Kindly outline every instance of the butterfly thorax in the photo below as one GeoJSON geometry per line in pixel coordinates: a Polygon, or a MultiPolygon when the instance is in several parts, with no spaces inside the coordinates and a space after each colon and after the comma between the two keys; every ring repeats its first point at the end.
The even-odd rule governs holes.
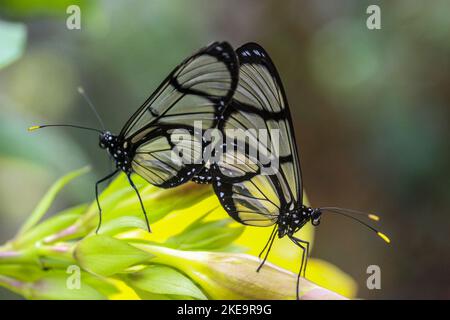
{"type": "Polygon", "coordinates": [[[321,211],[317,208],[313,208],[302,205],[301,207],[288,211],[284,213],[280,214],[278,221],[278,235],[280,239],[286,235],[292,236],[299,230],[309,221],[316,227],[320,222],[321,211]]]}
{"type": "Polygon", "coordinates": [[[131,151],[127,147],[126,142],[125,144],[119,141],[118,137],[114,135],[107,131],[100,135],[100,140],[99,144],[102,149],[106,149],[110,155],[112,157],[117,168],[123,171],[128,174],[132,172],[132,167],[131,167],[133,155],[131,151]]]}

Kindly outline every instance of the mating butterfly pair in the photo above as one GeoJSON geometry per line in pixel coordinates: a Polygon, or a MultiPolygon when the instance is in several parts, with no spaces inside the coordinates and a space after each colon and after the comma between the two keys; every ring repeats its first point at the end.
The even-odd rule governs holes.
{"type": "MultiPolygon", "coordinates": [[[[302,203],[303,190],[300,165],[292,121],[287,100],[280,77],[272,61],[263,48],[254,43],[245,44],[235,51],[227,42],[214,42],[188,58],[172,71],[157,89],[131,117],[117,136],[107,131],[77,126],[76,127],[100,132],[100,147],[107,150],[112,157],[116,166],[114,171],[96,183],[96,196],[101,224],[102,211],[98,198],[98,185],[121,171],[125,173],[139,200],[150,232],[146,211],[138,191],[132,179],[132,173],[136,173],[152,184],[164,188],[174,187],[192,180],[198,183],[211,183],[223,207],[234,220],[246,225],[266,227],[273,226],[273,230],[267,243],[260,255],[265,254],[259,270],[266,260],[276,236],[280,238],[287,236],[304,251],[298,276],[305,272],[309,248],[309,243],[294,236],[309,220],[314,226],[319,224],[322,213],[327,212],[341,214],[364,224],[389,243],[386,236],[354,216],[362,214],[373,220],[378,220],[377,216],[335,207],[309,208],[302,203]],[[236,156],[236,149],[225,146],[220,160],[212,163],[203,160],[199,162],[173,161],[173,152],[176,147],[176,139],[191,142],[184,145],[184,151],[194,155],[207,147],[204,142],[195,140],[196,128],[195,123],[201,123],[200,134],[216,127],[225,136],[228,129],[241,129],[242,135],[233,138],[246,147],[236,156]],[[259,157],[253,157],[249,149],[254,148],[265,149],[266,153],[274,154],[274,141],[282,141],[277,152],[278,170],[270,174],[262,174],[265,165],[259,157]],[[250,132],[268,129],[267,144],[261,144],[258,138],[250,132]]],[[[30,128],[35,129],[54,125],[45,125],[30,128]]],[[[297,280],[297,298],[299,282],[297,280]]]]}

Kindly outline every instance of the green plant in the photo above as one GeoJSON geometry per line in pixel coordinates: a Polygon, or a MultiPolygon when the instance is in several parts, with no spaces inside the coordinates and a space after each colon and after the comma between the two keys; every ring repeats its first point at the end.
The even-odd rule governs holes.
{"type": "MultiPolygon", "coordinates": [[[[59,192],[68,182],[87,172],[87,167],[64,176],[52,186],[20,229],[15,237],[0,248],[0,285],[29,299],[118,299],[131,298],[154,299],[295,299],[296,274],[269,263],[257,274],[256,269],[260,261],[255,256],[243,253],[247,248],[237,239],[242,239],[245,227],[234,222],[224,213],[209,186],[201,186],[191,183],[172,189],[159,189],[148,184],[143,179],[135,179],[149,214],[150,221],[154,233],[148,234],[136,196],[123,175],[114,180],[99,197],[104,209],[104,219],[98,236],[94,232],[98,220],[96,203],[82,204],[62,211],[44,220],[44,216],[59,192]],[[70,282],[79,279],[79,285],[74,289],[70,282]]],[[[302,278],[301,285],[301,297],[305,299],[342,299],[342,296],[302,278]]]]}

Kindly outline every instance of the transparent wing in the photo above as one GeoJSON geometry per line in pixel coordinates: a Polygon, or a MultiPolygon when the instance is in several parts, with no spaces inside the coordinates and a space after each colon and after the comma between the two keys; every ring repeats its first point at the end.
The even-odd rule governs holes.
{"type": "Polygon", "coordinates": [[[202,49],[179,65],[126,123],[119,136],[127,146],[131,146],[135,153],[132,165],[134,171],[139,174],[152,184],[162,187],[172,187],[187,181],[202,168],[201,163],[192,163],[197,161],[202,145],[201,136],[205,130],[216,127],[218,119],[231,99],[237,84],[238,70],[237,58],[231,46],[227,43],[216,42],[202,49]],[[174,160],[174,148],[177,146],[183,149],[183,155],[179,161],[174,160]]]}
{"type": "Polygon", "coordinates": [[[225,137],[233,132],[235,144],[226,143],[226,148],[220,161],[214,164],[212,172],[214,188],[223,206],[231,216],[241,223],[260,226],[266,226],[275,223],[279,213],[291,210],[302,203],[302,193],[301,174],[292,122],[287,102],[282,84],[274,65],[265,51],[257,44],[251,43],[243,46],[237,50],[240,66],[238,86],[232,101],[225,112],[223,121],[218,124],[225,137]],[[245,149],[236,148],[238,144],[244,145],[245,149]],[[235,129],[243,130],[241,134],[236,134],[235,129]]]}
{"type": "Polygon", "coordinates": [[[256,175],[251,178],[246,180],[241,180],[234,183],[226,182],[222,183],[219,176],[215,176],[213,184],[215,192],[224,208],[233,219],[243,224],[257,226],[268,226],[272,225],[276,222],[282,206],[280,202],[280,195],[276,180],[271,176],[256,175]]]}

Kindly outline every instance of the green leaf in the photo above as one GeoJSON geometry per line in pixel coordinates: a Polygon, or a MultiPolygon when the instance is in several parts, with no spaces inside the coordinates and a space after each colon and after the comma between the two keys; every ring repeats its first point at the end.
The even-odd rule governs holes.
{"type": "MultiPolygon", "coordinates": [[[[122,202],[136,195],[134,191],[129,184],[128,180],[125,174],[121,173],[112,181],[106,189],[102,191],[99,197],[99,200],[102,205],[103,210],[107,212],[122,202]]],[[[96,203],[93,203],[95,210],[97,209],[96,203]]]]}
{"type": "Polygon", "coordinates": [[[208,299],[203,293],[188,277],[172,268],[160,265],[151,265],[141,271],[133,273],[127,274],[124,277],[125,282],[132,287],[145,291],[158,294],[169,295],[187,296],[199,299],[208,299]]]}
{"type": "Polygon", "coordinates": [[[19,231],[16,239],[18,238],[38,223],[48,210],[52,204],[55,198],[64,186],[74,179],[83,174],[87,173],[90,169],[89,167],[85,167],[78,170],[72,172],[64,176],[54,183],[41,200],[36,207],[30,216],[19,231]]]}
{"type": "Polygon", "coordinates": [[[14,23],[2,21],[0,19],[0,68],[4,67],[18,59],[22,54],[23,50],[25,46],[26,38],[26,29],[24,25],[20,23],[14,23]]]}
{"type": "Polygon", "coordinates": [[[82,240],[77,246],[74,253],[75,258],[84,269],[93,273],[105,276],[110,276],[122,272],[126,269],[134,265],[145,262],[152,257],[152,255],[122,241],[108,236],[100,235],[88,237],[82,240]]]}
{"type": "MultiPolygon", "coordinates": [[[[137,228],[147,229],[146,224],[138,222],[138,220],[144,221],[143,213],[135,192],[129,184],[125,174],[120,174],[101,194],[99,199],[102,206],[103,219],[102,224],[105,225],[114,220],[107,230],[108,235],[120,231],[124,231],[137,228]],[[133,218],[127,219],[122,219],[124,216],[133,218]]],[[[138,188],[147,212],[150,224],[154,223],[163,218],[174,211],[183,209],[189,207],[210,196],[212,192],[210,188],[193,184],[185,184],[175,188],[167,189],[158,188],[150,184],[136,174],[133,178],[133,180],[138,188]]],[[[87,226],[91,229],[97,226],[98,218],[98,211],[95,201],[90,207],[87,214],[78,223],[87,226]]],[[[103,225],[99,232],[104,234],[103,225]]]]}
{"type": "Polygon", "coordinates": [[[46,237],[50,235],[54,234],[61,230],[70,226],[86,211],[87,205],[81,205],[65,210],[50,218],[46,220],[32,228],[15,241],[14,240],[13,246],[16,248],[20,248],[32,245],[36,242],[42,240],[46,237]]]}
{"type": "Polygon", "coordinates": [[[189,296],[168,295],[158,294],[136,288],[132,288],[138,296],[143,300],[195,300],[195,299],[189,296]]]}
{"type": "Polygon", "coordinates": [[[0,264],[0,275],[12,277],[21,281],[27,281],[31,282],[43,277],[45,273],[41,267],[32,265],[22,264],[0,264]]]}
{"type": "Polygon", "coordinates": [[[205,222],[201,220],[208,214],[206,214],[186,228],[183,232],[170,238],[166,241],[166,245],[175,248],[183,250],[214,250],[228,246],[241,235],[244,230],[243,226],[233,227],[228,226],[233,222],[229,219],[225,219],[205,222]]]}
{"type": "Polygon", "coordinates": [[[146,229],[147,227],[143,216],[139,217],[131,216],[122,216],[106,222],[102,224],[100,232],[103,235],[110,235],[112,236],[122,232],[137,228],[146,229]]]}
{"type": "MultiPolygon", "coordinates": [[[[136,176],[133,178],[142,198],[144,205],[146,209],[150,224],[154,223],[176,210],[180,210],[193,205],[211,195],[211,189],[203,186],[197,186],[193,184],[186,184],[175,188],[167,189],[157,188],[149,184],[140,177],[136,176]]],[[[105,190],[101,195],[100,200],[103,210],[103,222],[106,226],[109,222],[114,221],[107,233],[112,233],[114,229],[123,231],[140,227],[146,230],[146,225],[136,221],[140,220],[144,223],[144,218],[140,204],[135,193],[127,181],[124,181],[123,177],[119,176],[112,187],[105,190]],[[131,217],[135,219],[123,219],[124,216],[131,217]]],[[[104,232],[102,227],[99,232],[104,232]]]]}
{"type": "Polygon", "coordinates": [[[30,1],[22,0],[2,0],[1,10],[4,15],[18,19],[45,17],[67,17],[66,9],[71,5],[79,5],[83,13],[84,13],[95,5],[95,1],[81,0],[57,0],[59,1],[49,0],[30,1]]]}
{"type": "Polygon", "coordinates": [[[29,284],[29,287],[27,291],[27,298],[31,299],[48,300],[46,299],[63,300],[92,300],[107,299],[107,296],[102,292],[114,292],[114,287],[110,283],[94,277],[85,272],[80,272],[80,288],[71,288],[67,285],[70,281],[70,277],[74,275],[61,270],[48,271],[43,278],[35,282],[29,284]]]}
{"type": "Polygon", "coordinates": [[[110,279],[91,275],[85,272],[82,272],[82,282],[94,288],[102,294],[108,297],[119,292],[121,291],[114,285],[110,282],[110,279]]]}
{"type": "Polygon", "coordinates": [[[165,295],[159,294],[154,293],[138,289],[139,288],[133,288],[133,289],[140,299],[145,300],[174,300],[169,295],[165,295]]]}

